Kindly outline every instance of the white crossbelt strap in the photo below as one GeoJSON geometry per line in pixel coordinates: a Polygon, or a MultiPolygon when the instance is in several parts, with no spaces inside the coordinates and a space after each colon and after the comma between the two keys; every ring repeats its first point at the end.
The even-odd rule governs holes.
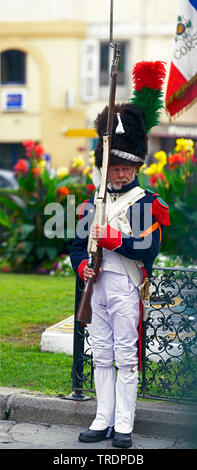
{"type": "MultiPolygon", "coordinates": [[[[111,201],[109,193],[107,199],[107,207],[108,223],[110,223],[112,227],[117,229],[124,233],[130,235],[132,234],[132,230],[128,220],[125,215],[129,207],[131,206],[145,196],[145,191],[138,186],[125,193],[114,202],[111,201]]],[[[140,287],[142,280],[142,272],[140,268],[143,266],[143,262],[130,259],[118,254],[121,260],[128,275],[131,279],[135,287],[140,287]]]]}
{"type": "Polygon", "coordinates": [[[145,191],[137,185],[136,187],[125,193],[120,196],[117,200],[112,203],[108,192],[107,195],[107,208],[108,222],[109,224],[116,214],[120,212],[127,206],[127,209],[136,202],[140,199],[145,196],[145,191]]]}
{"type": "MultiPolygon", "coordinates": [[[[108,218],[108,223],[114,228],[131,236],[132,230],[128,220],[125,215],[129,207],[145,196],[145,191],[137,185],[136,187],[127,192],[122,194],[116,201],[112,202],[109,193],[107,193],[107,200],[106,211],[108,218]]],[[[136,287],[140,287],[142,280],[142,272],[140,268],[144,265],[140,260],[138,261],[130,259],[118,254],[124,266],[127,273],[136,287]]],[[[97,195],[96,194],[94,202],[96,203],[96,199],[97,195]]]]}

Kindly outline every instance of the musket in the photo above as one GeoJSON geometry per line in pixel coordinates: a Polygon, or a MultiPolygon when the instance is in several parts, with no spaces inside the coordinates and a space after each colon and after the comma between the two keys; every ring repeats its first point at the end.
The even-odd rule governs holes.
{"type": "MultiPolygon", "coordinates": [[[[109,165],[112,133],[114,114],[115,100],[116,90],[120,52],[120,46],[118,43],[114,43],[113,38],[113,0],[111,0],[110,9],[110,38],[109,43],[113,50],[113,58],[111,68],[110,82],[108,114],[106,131],[103,137],[103,157],[101,181],[99,192],[96,199],[96,210],[93,224],[104,225],[105,221],[105,215],[107,188],[107,178],[109,165]]],[[[76,320],[86,324],[91,323],[92,319],[91,296],[92,298],[93,285],[100,268],[102,260],[102,248],[97,246],[97,241],[91,238],[89,241],[89,257],[87,265],[94,270],[95,274],[92,278],[88,279],[82,292],[76,316],[76,320]]]]}

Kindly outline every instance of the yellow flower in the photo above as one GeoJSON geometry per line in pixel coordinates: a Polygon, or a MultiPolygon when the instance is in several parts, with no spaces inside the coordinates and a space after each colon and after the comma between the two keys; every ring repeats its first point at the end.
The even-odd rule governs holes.
{"type": "Polygon", "coordinates": [[[149,166],[149,167],[144,170],[144,173],[148,175],[149,176],[153,176],[155,174],[160,174],[162,172],[163,168],[163,164],[160,163],[156,164],[158,163],[154,163],[149,166]]]}
{"type": "Polygon", "coordinates": [[[165,188],[168,189],[169,189],[169,185],[170,187],[169,183],[165,183],[165,188]]]}
{"type": "Polygon", "coordinates": [[[57,170],[57,174],[60,179],[61,179],[68,175],[69,173],[69,169],[66,167],[61,167],[57,170]]]}
{"type": "Polygon", "coordinates": [[[38,162],[38,167],[41,167],[39,168],[44,169],[46,167],[47,163],[45,159],[41,160],[38,162]]]}
{"type": "Polygon", "coordinates": [[[94,166],[95,164],[95,153],[93,150],[89,152],[89,162],[91,166],[94,166]]]}
{"type": "Polygon", "coordinates": [[[76,156],[78,157],[74,157],[72,163],[72,167],[75,168],[79,169],[81,168],[85,165],[85,161],[83,157],[81,156],[76,156]]]}
{"type": "Polygon", "coordinates": [[[159,151],[155,153],[154,156],[164,167],[167,163],[167,156],[165,152],[163,151],[159,151]]]}
{"type": "Polygon", "coordinates": [[[83,176],[85,176],[90,173],[91,168],[92,167],[88,166],[84,168],[83,171],[83,176]]]}
{"type": "Polygon", "coordinates": [[[181,139],[177,139],[176,142],[175,152],[187,152],[187,155],[188,157],[193,153],[194,149],[194,141],[192,139],[188,139],[180,138],[181,139]]]}
{"type": "Polygon", "coordinates": [[[144,169],[148,167],[147,166],[145,163],[140,167],[139,172],[142,172],[140,171],[144,172],[144,169]]]}

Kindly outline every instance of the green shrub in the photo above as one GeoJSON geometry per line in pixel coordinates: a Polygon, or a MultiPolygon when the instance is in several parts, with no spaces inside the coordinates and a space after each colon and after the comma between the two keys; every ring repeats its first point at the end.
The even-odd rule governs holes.
{"type": "Polygon", "coordinates": [[[144,187],[148,187],[157,193],[168,203],[170,216],[171,224],[164,232],[164,241],[161,248],[161,252],[175,256],[180,256],[184,262],[188,262],[195,261],[197,257],[197,210],[196,206],[197,194],[197,157],[194,152],[194,141],[185,139],[177,139],[175,148],[173,152],[167,156],[163,150],[154,154],[155,162],[148,167],[143,167],[140,174],[141,183],[144,187]]]}
{"type": "Polygon", "coordinates": [[[47,166],[47,161],[43,148],[32,141],[25,141],[24,145],[26,149],[26,159],[20,159],[15,166],[14,170],[17,175],[19,186],[17,196],[9,193],[0,194],[0,226],[4,228],[3,236],[1,238],[1,253],[9,264],[14,272],[30,272],[40,266],[44,260],[51,262],[55,260],[57,256],[63,253],[68,254],[72,239],[67,238],[67,195],[74,195],[76,207],[93,194],[94,188],[92,181],[92,167],[85,167],[85,162],[81,157],[77,157],[73,160],[71,168],[63,168],[56,172],[50,172],[47,166]],[[53,214],[45,216],[44,212],[46,205],[53,202],[60,203],[63,209],[64,217],[64,237],[60,238],[46,238],[44,231],[44,226],[47,221],[53,214]]]}

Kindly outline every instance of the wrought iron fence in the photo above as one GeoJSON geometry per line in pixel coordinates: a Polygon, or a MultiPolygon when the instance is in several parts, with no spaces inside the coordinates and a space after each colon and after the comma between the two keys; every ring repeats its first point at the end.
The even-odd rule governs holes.
{"type": "MultiPolygon", "coordinates": [[[[162,268],[154,267],[151,285],[150,306],[147,319],[143,329],[143,356],[142,371],[139,375],[138,397],[142,397],[186,403],[197,403],[197,270],[193,269],[169,268],[162,268]]],[[[74,327],[74,348],[72,372],[73,399],[86,399],[84,392],[94,393],[94,379],[91,346],[87,329],[75,320],[74,327]]],[[[76,312],[83,286],[83,282],[77,276],[76,285],[76,297],[75,310],[76,312]]]]}

